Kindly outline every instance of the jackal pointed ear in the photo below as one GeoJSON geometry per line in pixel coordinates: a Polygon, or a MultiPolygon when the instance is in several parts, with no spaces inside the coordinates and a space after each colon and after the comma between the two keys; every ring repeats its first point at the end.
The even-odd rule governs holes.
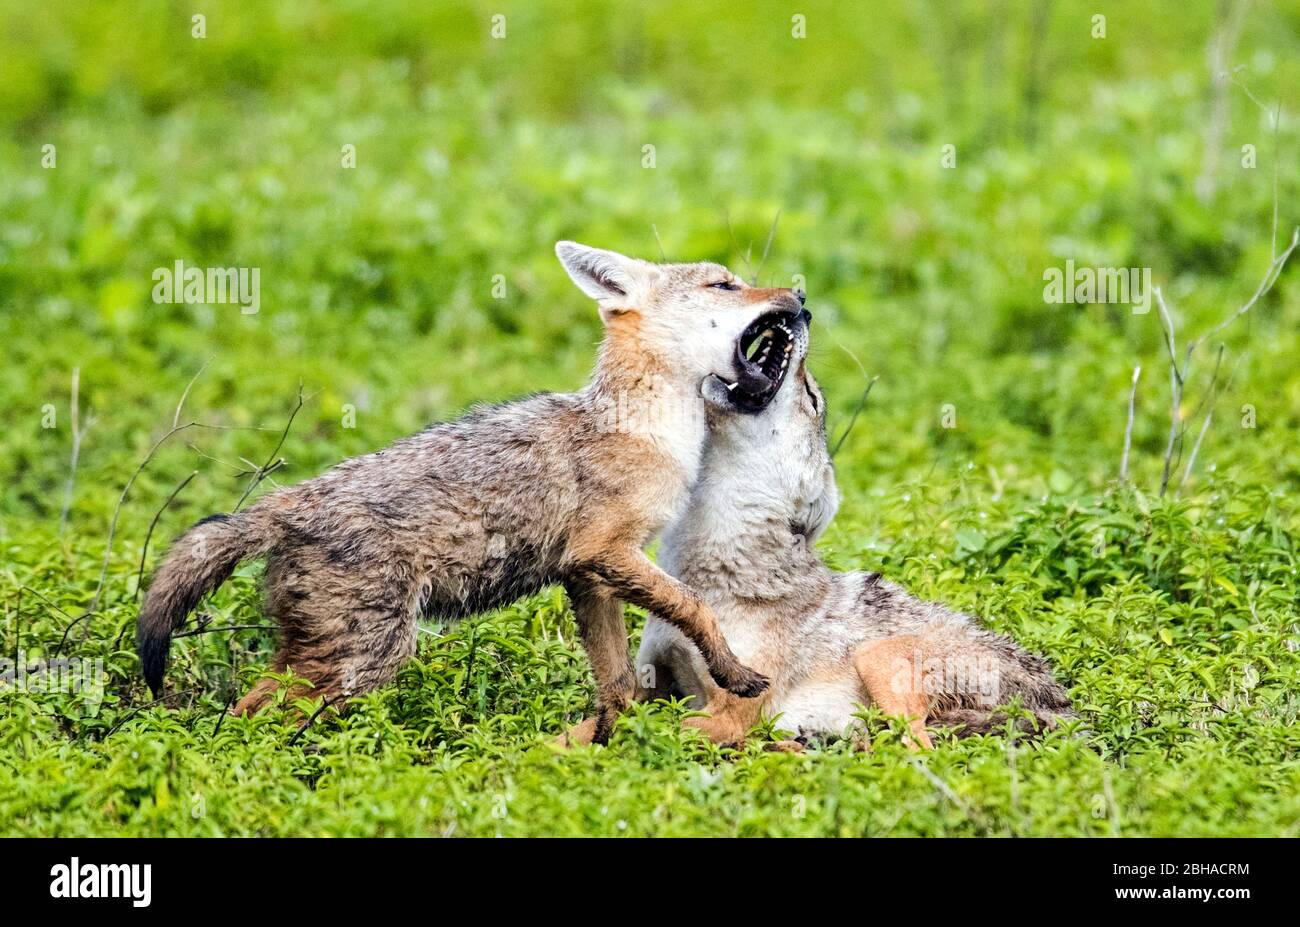
{"type": "Polygon", "coordinates": [[[658,272],[653,265],[608,250],[593,248],[570,241],[561,241],[556,244],[556,254],[570,277],[583,292],[599,302],[602,316],[615,315],[634,309],[642,303],[658,272]]]}

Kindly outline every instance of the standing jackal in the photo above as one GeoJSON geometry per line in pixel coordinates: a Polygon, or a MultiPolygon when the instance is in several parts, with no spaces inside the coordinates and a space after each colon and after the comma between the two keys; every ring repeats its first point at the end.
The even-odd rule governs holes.
{"type": "MultiPolygon", "coordinates": [[[[767,680],[737,661],[700,596],[652,564],[641,549],[683,510],[699,471],[707,430],[700,384],[714,375],[751,394],[775,393],[782,372],[753,346],[770,338],[773,323],[801,324],[802,293],[751,287],[717,264],[658,265],[562,241],[555,251],[575,284],[598,302],[605,332],[592,382],[578,393],[538,395],[473,411],[457,421],[439,424],[377,452],[346,460],[318,477],[267,495],[243,513],[210,516],[177,540],[154,577],[138,622],[137,642],[146,681],[160,691],[172,634],[205,594],[222,583],[241,560],[265,555],[268,609],[283,631],[273,667],[310,680],[315,693],[336,701],[388,682],[415,649],[418,616],[462,617],[504,605],[552,583],[563,583],[569,595],[597,686],[596,740],[602,742],[635,689],[622,606],[624,600],[657,612],[703,653],[711,680],[740,698],[757,696],[767,680]]],[[[236,713],[254,712],[272,697],[278,683],[267,678],[236,705],[236,713]]]]}

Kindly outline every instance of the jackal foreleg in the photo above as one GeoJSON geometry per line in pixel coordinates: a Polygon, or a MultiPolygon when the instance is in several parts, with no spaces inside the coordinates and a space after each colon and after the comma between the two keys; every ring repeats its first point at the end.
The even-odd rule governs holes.
{"type": "Polygon", "coordinates": [[[750,698],[739,698],[727,692],[717,692],[704,709],[704,714],[687,718],[682,724],[701,730],[713,743],[738,747],[743,745],[748,731],[758,719],[761,706],[761,700],[750,698]]]}
{"type": "Polygon", "coordinates": [[[622,602],[611,595],[604,586],[580,582],[570,582],[566,587],[572,602],[576,621],[594,676],[597,690],[596,713],[589,731],[581,725],[572,732],[571,740],[575,743],[589,742],[603,745],[608,742],[615,720],[636,694],[636,679],[629,656],[627,632],[622,602]]]}
{"type": "Polygon", "coordinates": [[[710,674],[716,683],[733,694],[746,698],[756,697],[767,688],[768,679],[740,663],[722,635],[713,612],[695,592],[657,567],[638,549],[614,548],[586,568],[593,578],[605,586],[616,596],[655,613],[678,628],[698,649],[708,665],[710,674]]]}

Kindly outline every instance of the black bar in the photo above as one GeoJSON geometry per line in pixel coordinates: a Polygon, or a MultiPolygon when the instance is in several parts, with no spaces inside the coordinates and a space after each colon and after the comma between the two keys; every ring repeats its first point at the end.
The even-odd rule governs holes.
{"type": "MultiPolygon", "coordinates": [[[[631,840],[616,846],[588,841],[488,840],[171,840],[70,839],[0,840],[6,914],[32,909],[88,912],[111,909],[130,918],[155,912],[263,916],[274,913],[337,915],[343,906],[374,904],[438,912],[454,897],[457,906],[479,904],[495,916],[515,906],[535,917],[538,904],[582,904],[596,897],[632,899],[642,894],[700,896],[702,904],[771,897],[773,907],[806,908],[839,895],[922,900],[926,910],[969,910],[978,898],[1004,912],[1039,902],[1050,906],[1042,911],[1073,914],[1101,909],[1185,912],[1193,908],[1228,914],[1260,901],[1280,903],[1291,845],[1275,841],[1235,839],[1182,840],[916,839],[848,842],[827,840],[702,842],[631,840]],[[51,897],[75,857],[82,887],[92,888],[105,873],[100,864],[148,866],[148,906],[137,906],[126,889],[119,898],[51,897]]],[[[143,868],[130,886],[143,901],[143,868]]]]}

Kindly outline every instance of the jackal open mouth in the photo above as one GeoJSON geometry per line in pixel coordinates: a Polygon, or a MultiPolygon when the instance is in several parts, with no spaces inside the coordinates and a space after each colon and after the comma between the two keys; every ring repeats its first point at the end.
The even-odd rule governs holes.
{"type": "Polygon", "coordinates": [[[724,379],[731,403],[740,411],[751,412],[762,411],[777,394],[788,370],[798,335],[806,325],[801,315],[787,312],[772,312],[763,315],[750,324],[736,341],[733,363],[736,378],[734,382],[728,382],[724,379]]]}

